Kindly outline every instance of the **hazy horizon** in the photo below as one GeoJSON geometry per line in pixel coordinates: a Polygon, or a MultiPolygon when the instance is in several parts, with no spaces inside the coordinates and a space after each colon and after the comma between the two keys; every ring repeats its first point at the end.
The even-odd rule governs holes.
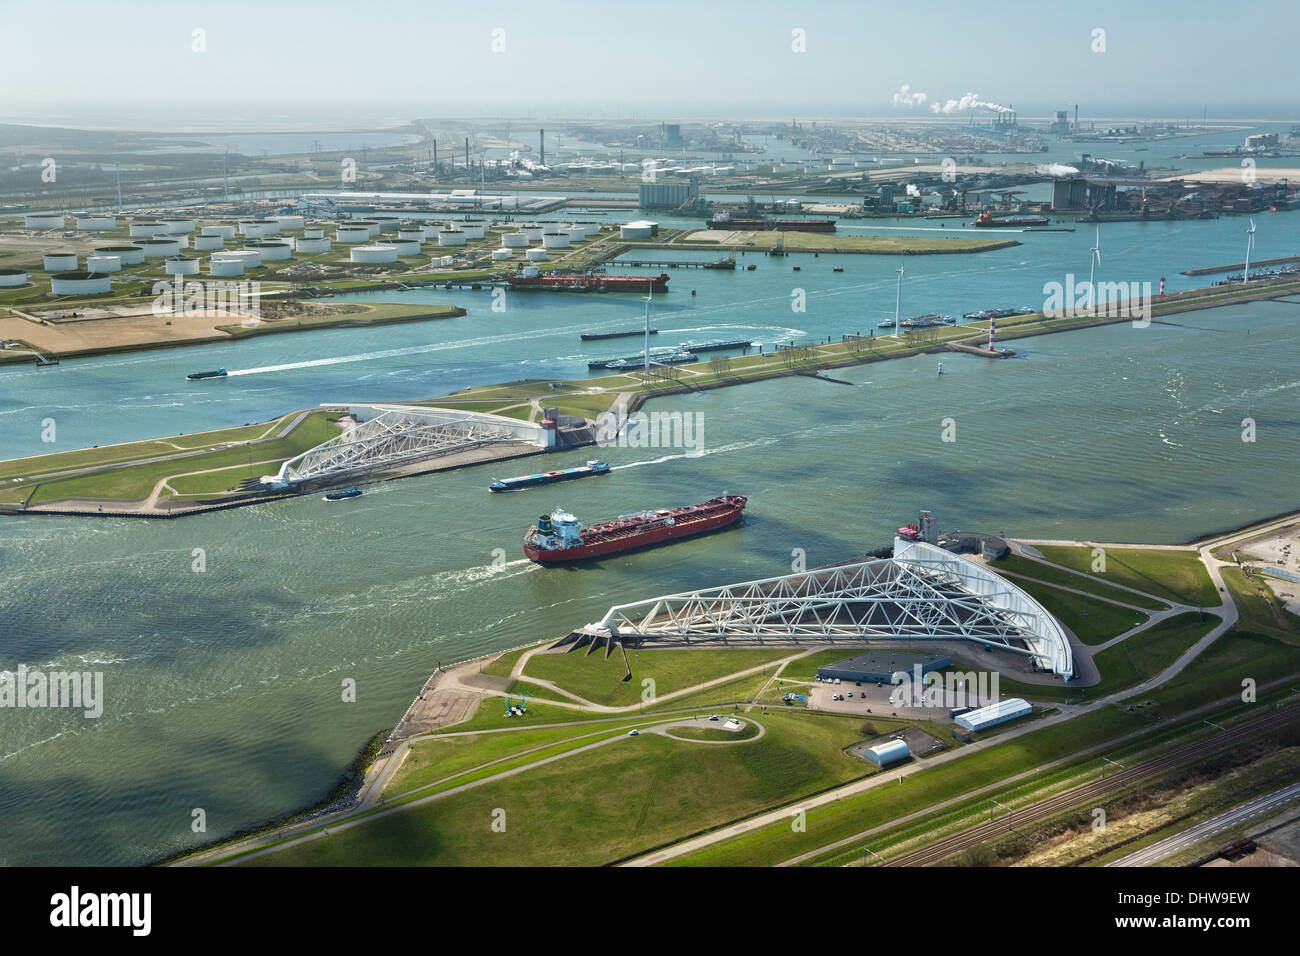
{"type": "MultiPolygon", "coordinates": [[[[922,120],[967,112],[935,113],[965,99],[1014,108],[1026,120],[1079,105],[1081,119],[1142,119],[1243,121],[1300,119],[1287,31],[1260,29],[1237,57],[1225,56],[1223,34],[1207,27],[1222,9],[1204,0],[1156,2],[1135,10],[1112,0],[1081,7],[1010,0],[992,9],[941,0],[896,21],[842,0],[796,9],[766,1],[739,8],[666,0],[648,10],[575,0],[546,5],[503,3],[489,9],[463,10],[399,0],[381,7],[331,0],[311,4],[129,1],[108,4],[20,0],[0,4],[9,43],[0,64],[2,122],[150,130],[288,129],[391,126],[417,118],[605,120],[828,119],[922,120]]],[[[1281,0],[1246,0],[1232,9],[1234,31],[1286,18],[1291,9],[1281,0]]]]}

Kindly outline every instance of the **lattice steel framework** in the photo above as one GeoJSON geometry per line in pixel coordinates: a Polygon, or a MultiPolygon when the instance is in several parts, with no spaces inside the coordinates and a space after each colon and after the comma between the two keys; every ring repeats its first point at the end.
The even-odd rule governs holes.
{"type": "Polygon", "coordinates": [[[708,640],[852,638],[959,639],[989,643],[1032,657],[1042,666],[1068,678],[1074,671],[1069,641],[1054,618],[1026,593],[980,564],[926,543],[895,541],[895,557],[670,595],[611,607],[599,623],[589,628],[623,637],[708,640]]]}
{"type": "Polygon", "coordinates": [[[284,463],[273,480],[280,482],[300,482],[444,454],[488,443],[521,440],[519,424],[501,421],[492,416],[442,410],[387,406],[378,415],[284,463]]]}

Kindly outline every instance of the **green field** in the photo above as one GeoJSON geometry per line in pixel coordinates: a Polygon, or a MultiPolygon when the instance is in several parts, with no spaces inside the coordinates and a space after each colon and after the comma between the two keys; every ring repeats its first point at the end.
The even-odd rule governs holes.
{"type": "Polygon", "coordinates": [[[1100,644],[1146,621],[1148,616],[1143,612],[1127,608],[1017,576],[1008,575],[1008,579],[1039,601],[1084,643],[1090,645],[1100,644]]]}
{"type": "Polygon", "coordinates": [[[446,797],[250,861],[253,865],[595,865],[648,849],[681,836],[683,825],[699,830],[779,804],[794,794],[819,791],[870,773],[870,764],[843,751],[859,738],[856,721],[800,714],[775,713],[759,717],[767,732],[763,739],[733,747],[677,741],[659,735],[619,736],[606,745],[527,772],[527,776],[486,783],[471,791],[446,797]],[[492,832],[493,809],[505,811],[505,833],[492,832]]]}
{"type": "Polygon", "coordinates": [[[1088,574],[1098,579],[1131,587],[1165,599],[1194,606],[1219,606],[1222,602],[1196,550],[1125,548],[1112,547],[1105,550],[1106,570],[1104,574],[1091,575],[1092,547],[1044,546],[1037,548],[1047,560],[1088,574]]]}
{"type": "Polygon", "coordinates": [[[1153,611],[1161,610],[1169,607],[1169,602],[1137,594],[1114,587],[1094,577],[1056,568],[1038,561],[1017,555],[1009,555],[989,565],[994,570],[1023,575],[1044,582],[1087,592],[1100,598],[1153,611]]]}
{"type": "Polygon", "coordinates": [[[658,697],[701,683],[733,674],[792,655],[791,649],[769,650],[747,650],[711,649],[707,650],[645,649],[626,651],[632,677],[625,681],[623,655],[617,651],[606,658],[602,649],[588,655],[579,649],[566,653],[538,654],[529,659],[522,676],[549,680],[591,702],[608,706],[631,706],[643,701],[643,680],[654,680],[654,696],[658,697]]]}
{"type": "Polygon", "coordinates": [[[1221,573],[1239,611],[1239,619],[1237,625],[1239,629],[1268,635],[1293,644],[1300,644],[1300,617],[1289,611],[1268,586],[1269,578],[1259,575],[1249,574],[1237,568],[1222,568],[1221,573]]]}

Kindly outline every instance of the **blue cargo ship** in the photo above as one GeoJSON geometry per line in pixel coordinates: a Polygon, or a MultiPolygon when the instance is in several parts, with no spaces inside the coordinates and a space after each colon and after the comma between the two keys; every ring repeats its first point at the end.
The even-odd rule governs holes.
{"type": "Polygon", "coordinates": [[[502,492],[591,476],[607,474],[610,470],[610,466],[604,462],[593,460],[582,466],[548,472],[495,480],[488,486],[492,492],[502,492]]]}

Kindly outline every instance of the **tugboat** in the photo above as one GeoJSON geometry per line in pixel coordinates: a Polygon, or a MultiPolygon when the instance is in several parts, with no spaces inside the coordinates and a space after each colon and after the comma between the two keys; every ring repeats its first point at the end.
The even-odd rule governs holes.
{"type": "Polygon", "coordinates": [[[747,502],[747,497],[725,494],[699,504],[677,508],[651,510],[621,516],[614,520],[584,528],[573,515],[561,509],[540,517],[537,523],[525,533],[524,554],[532,561],[544,564],[564,563],[598,558],[726,528],[740,521],[747,502]]]}
{"type": "Polygon", "coordinates": [[[587,465],[541,473],[493,480],[489,487],[491,492],[502,492],[591,476],[608,474],[611,470],[609,464],[596,460],[590,460],[587,465]]]}
{"type": "Polygon", "coordinates": [[[191,373],[187,374],[186,378],[189,380],[198,380],[225,377],[229,374],[224,368],[218,368],[220,369],[191,373]]]}
{"type": "Polygon", "coordinates": [[[344,500],[360,496],[364,493],[357,487],[350,487],[345,490],[330,492],[323,496],[323,500],[332,501],[344,500]]]}

